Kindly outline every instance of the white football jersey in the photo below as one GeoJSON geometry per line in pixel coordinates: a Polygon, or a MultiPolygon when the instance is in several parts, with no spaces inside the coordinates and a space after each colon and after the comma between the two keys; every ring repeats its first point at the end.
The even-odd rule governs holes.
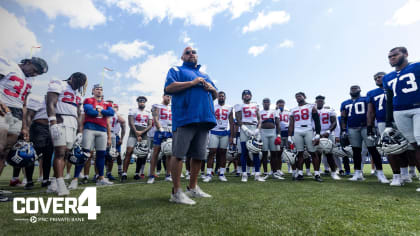
{"type": "Polygon", "coordinates": [[[242,122],[244,122],[251,123],[256,125],[258,122],[257,116],[257,112],[259,109],[259,105],[255,103],[251,103],[249,104],[239,104],[235,105],[235,112],[242,112],[242,122]]]}
{"type": "Polygon", "coordinates": [[[8,61],[7,59],[0,57],[0,72],[4,77],[0,81],[0,99],[6,106],[11,107],[23,109],[23,104],[28,93],[30,92],[34,78],[30,77],[26,77],[20,68],[16,63],[8,61]]]}
{"type": "Polygon", "coordinates": [[[47,92],[51,92],[59,94],[58,99],[56,106],[56,114],[66,115],[70,115],[76,117],[78,116],[77,111],[77,109],[81,102],[81,95],[79,91],[73,90],[73,89],[70,84],[66,81],[58,80],[52,80],[49,84],[47,92]]]}
{"type": "Polygon", "coordinates": [[[220,106],[219,104],[215,104],[214,107],[215,115],[217,123],[216,127],[215,127],[211,130],[218,131],[229,130],[230,128],[229,119],[229,115],[232,111],[233,108],[231,106],[227,105],[220,106]]]}
{"type": "Polygon", "coordinates": [[[277,111],[273,109],[265,110],[264,109],[259,112],[261,122],[263,122],[267,120],[272,119],[273,122],[275,122],[275,118],[279,117],[278,116],[277,112],[275,112],[277,111]]]}
{"type": "Polygon", "coordinates": [[[33,121],[41,119],[48,119],[47,113],[46,110],[46,104],[45,99],[42,100],[36,99],[33,97],[28,97],[27,104],[26,108],[35,111],[35,115],[33,119],[32,119],[33,121]]]}
{"type": "MultiPolygon", "coordinates": [[[[330,128],[331,124],[330,117],[335,116],[336,116],[336,114],[334,110],[323,107],[322,109],[318,110],[319,118],[320,118],[321,130],[321,134],[325,132],[330,128]]],[[[313,123],[313,127],[315,127],[314,122],[313,123]]]]}
{"type": "Polygon", "coordinates": [[[114,113],[114,115],[111,119],[110,121],[111,123],[111,132],[114,134],[119,135],[121,129],[121,125],[118,119],[118,117],[117,113],[114,113]]]}
{"type": "Polygon", "coordinates": [[[291,108],[290,116],[294,116],[294,131],[297,132],[302,132],[311,131],[313,130],[312,121],[312,110],[314,106],[314,104],[304,104],[306,105],[296,107],[292,109],[291,108]]]}
{"type": "Polygon", "coordinates": [[[147,127],[148,126],[148,122],[149,120],[153,120],[152,117],[152,115],[150,111],[146,111],[146,109],[142,110],[144,111],[140,110],[137,106],[137,108],[131,108],[129,111],[129,115],[133,116],[134,120],[134,125],[137,126],[147,127]]]}
{"type": "Polygon", "coordinates": [[[171,106],[167,106],[163,104],[154,104],[152,107],[152,111],[156,109],[159,109],[159,115],[158,119],[160,124],[162,128],[166,128],[170,126],[172,126],[172,119],[171,106]]]}
{"type": "Polygon", "coordinates": [[[285,110],[284,109],[282,113],[279,108],[278,110],[277,108],[277,117],[279,117],[279,120],[281,131],[287,131],[289,126],[289,120],[290,112],[285,110]]]}

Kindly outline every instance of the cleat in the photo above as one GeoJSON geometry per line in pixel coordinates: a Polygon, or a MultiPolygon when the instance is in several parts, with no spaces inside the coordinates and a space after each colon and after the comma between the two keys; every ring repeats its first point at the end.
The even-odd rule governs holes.
{"type": "Polygon", "coordinates": [[[148,181],[147,179],[147,184],[153,184],[155,180],[155,177],[153,176],[149,176],[148,181]]]}
{"type": "Polygon", "coordinates": [[[140,180],[140,176],[137,174],[135,175],[134,175],[133,179],[136,180],[140,180]]]}
{"type": "Polygon", "coordinates": [[[323,182],[322,177],[321,179],[320,175],[315,175],[314,180],[318,182],[323,182]]]}
{"type": "Polygon", "coordinates": [[[103,180],[98,180],[96,183],[97,186],[100,186],[113,185],[113,182],[111,182],[106,178],[101,179],[103,180]]]}
{"type": "Polygon", "coordinates": [[[49,193],[56,193],[57,191],[57,185],[56,178],[52,178],[50,184],[49,184],[47,189],[46,192],[49,193]]]}
{"type": "Polygon", "coordinates": [[[420,192],[420,188],[417,188],[416,191],[419,192],[420,192]]]}
{"type": "Polygon", "coordinates": [[[343,170],[339,170],[339,174],[340,176],[344,176],[345,175],[343,170]]]}
{"type": "Polygon", "coordinates": [[[333,172],[332,174],[331,172],[331,176],[333,180],[340,180],[341,179],[338,175],[337,173],[333,172]]]}
{"type": "Polygon", "coordinates": [[[331,174],[332,173],[328,170],[324,170],[324,172],[320,174],[326,176],[327,176],[331,174]]]}
{"type": "Polygon", "coordinates": [[[255,174],[255,178],[254,176],[255,181],[261,182],[265,182],[266,181],[265,178],[258,174],[255,174]]]}
{"type": "Polygon", "coordinates": [[[68,172],[64,178],[64,180],[69,180],[71,178],[69,173],[68,172]]]}
{"type": "Polygon", "coordinates": [[[123,172],[122,171],[118,171],[118,176],[121,178],[123,172]]]}
{"type": "Polygon", "coordinates": [[[113,181],[117,179],[111,175],[113,174],[110,173],[106,175],[108,176],[107,177],[108,179],[113,181]]]}
{"type": "Polygon", "coordinates": [[[195,205],[197,203],[191,199],[180,189],[176,192],[177,193],[171,194],[171,198],[168,200],[171,202],[181,204],[191,205],[195,205]]]}
{"type": "Polygon", "coordinates": [[[211,181],[212,177],[212,176],[208,174],[203,180],[203,182],[207,182],[206,183],[211,181]]]}
{"type": "Polygon", "coordinates": [[[27,182],[25,186],[24,187],[25,190],[32,190],[33,186],[34,188],[34,184],[31,180],[31,182],[27,182]]]}
{"type": "Polygon", "coordinates": [[[272,175],[273,177],[273,179],[283,180],[286,178],[282,177],[282,174],[281,176],[279,172],[277,172],[272,175]]]}
{"type": "Polygon", "coordinates": [[[218,177],[220,181],[225,182],[227,182],[227,179],[225,175],[219,175],[219,177],[218,177]]]}
{"type": "Polygon", "coordinates": [[[401,175],[401,182],[406,183],[411,183],[412,181],[411,177],[409,176],[411,175],[401,175]]]}
{"type": "Polygon", "coordinates": [[[187,189],[186,193],[189,197],[194,198],[211,198],[212,196],[208,194],[201,190],[199,186],[197,184],[195,189],[190,189],[188,186],[187,189]]]}
{"type": "Polygon", "coordinates": [[[70,194],[70,193],[66,186],[63,178],[56,180],[57,184],[57,192],[58,196],[65,196],[70,194]]]}
{"type": "Polygon", "coordinates": [[[68,187],[69,190],[73,190],[78,188],[78,180],[77,179],[73,179],[68,187]]]}
{"type": "Polygon", "coordinates": [[[186,180],[190,180],[190,175],[188,174],[186,174],[185,177],[186,180]]]}
{"type": "Polygon", "coordinates": [[[390,185],[391,186],[401,186],[403,185],[403,181],[402,183],[399,177],[394,177],[391,182],[390,185]]]}
{"type": "Polygon", "coordinates": [[[298,181],[303,181],[304,180],[304,176],[302,175],[296,175],[298,176],[294,179],[298,181]]]}
{"type": "Polygon", "coordinates": [[[121,182],[126,182],[127,180],[127,175],[122,175],[120,181],[121,182]]]}
{"type": "Polygon", "coordinates": [[[185,178],[184,174],[182,173],[181,172],[180,178],[185,178]]]}
{"type": "Polygon", "coordinates": [[[309,171],[308,172],[307,170],[306,175],[310,177],[312,176],[312,173],[309,171]]]}
{"type": "Polygon", "coordinates": [[[165,177],[165,181],[172,182],[172,179],[170,175],[169,175],[165,177]]]}
{"type": "Polygon", "coordinates": [[[88,176],[84,176],[83,181],[82,179],[82,184],[88,184],[89,180],[88,181],[88,176]]]}
{"type": "Polygon", "coordinates": [[[245,174],[242,174],[241,182],[247,182],[248,181],[248,177],[247,173],[243,173],[245,174]]]}
{"type": "Polygon", "coordinates": [[[51,183],[49,180],[45,182],[44,181],[41,183],[41,187],[48,187],[51,183]]]}

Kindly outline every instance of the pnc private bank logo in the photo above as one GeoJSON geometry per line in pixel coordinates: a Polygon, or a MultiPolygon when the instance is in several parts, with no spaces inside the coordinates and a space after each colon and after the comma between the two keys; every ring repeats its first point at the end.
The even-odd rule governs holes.
{"type": "MultiPolygon", "coordinates": [[[[96,220],[97,216],[101,211],[101,207],[97,206],[97,202],[96,187],[86,187],[78,198],[72,197],[50,197],[45,200],[41,197],[17,197],[13,199],[13,214],[44,214],[53,213],[54,215],[59,214],[63,215],[72,213],[73,214],[87,214],[88,220],[96,220]]],[[[62,220],[58,220],[54,218],[43,218],[32,216],[28,219],[32,224],[40,220],[40,219],[44,219],[44,221],[74,221],[74,219],[68,220],[62,220]]]]}

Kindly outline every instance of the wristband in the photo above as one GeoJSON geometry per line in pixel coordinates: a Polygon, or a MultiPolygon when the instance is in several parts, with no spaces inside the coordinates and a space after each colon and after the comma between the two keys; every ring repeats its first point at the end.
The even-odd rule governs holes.
{"type": "Polygon", "coordinates": [[[55,116],[52,116],[48,117],[49,124],[51,121],[56,121],[57,120],[55,116]]]}

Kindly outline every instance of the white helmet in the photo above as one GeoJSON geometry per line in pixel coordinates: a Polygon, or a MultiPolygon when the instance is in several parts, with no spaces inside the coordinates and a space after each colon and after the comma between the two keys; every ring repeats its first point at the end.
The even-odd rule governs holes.
{"type": "Polygon", "coordinates": [[[166,157],[168,157],[172,156],[172,138],[167,138],[166,140],[161,143],[161,149],[163,153],[166,157]]]}
{"type": "Polygon", "coordinates": [[[404,152],[408,149],[409,143],[407,139],[401,134],[401,132],[396,129],[391,128],[389,131],[385,130],[381,137],[381,143],[383,151],[386,156],[389,155],[395,155],[400,154],[404,152]]]}
{"type": "Polygon", "coordinates": [[[296,154],[290,151],[285,149],[282,153],[282,158],[285,162],[290,164],[291,165],[295,164],[296,160],[296,154]]]}
{"type": "Polygon", "coordinates": [[[334,147],[332,150],[333,155],[335,155],[341,158],[346,157],[352,158],[353,154],[352,148],[351,146],[347,146],[344,148],[340,147],[342,146],[336,146],[338,147],[334,147]]]}
{"type": "Polygon", "coordinates": [[[327,138],[320,138],[319,143],[319,145],[317,145],[317,151],[321,152],[322,153],[327,154],[331,153],[333,148],[333,144],[331,140],[327,138]]]}
{"type": "Polygon", "coordinates": [[[377,146],[376,148],[378,152],[381,156],[381,157],[385,156],[385,153],[383,148],[381,147],[383,146],[377,146]]]}
{"type": "Polygon", "coordinates": [[[119,153],[115,147],[111,147],[109,151],[109,155],[113,158],[114,158],[118,157],[119,153]]]}
{"type": "Polygon", "coordinates": [[[229,161],[233,161],[236,157],[237,152],[238,154],[237,150],[238,151],[236,147],[236,145],[229,145],[226,156],[226,160],[229,161]]]}
{"type": "Polygon", "coordinates": [[[262,149],[262,142],[260,138],[253,136],[246,142],[246,146],[249,152],[253,153],[254,154],[258,154],[262,149]]]}
{"type": "Polygon", "coordinates": [[[147,140],[142,140],[141,142],[137,142],[134,148],[133,153],[139,158],[146,158],[149,152],[148,144],[147,140]]]}

